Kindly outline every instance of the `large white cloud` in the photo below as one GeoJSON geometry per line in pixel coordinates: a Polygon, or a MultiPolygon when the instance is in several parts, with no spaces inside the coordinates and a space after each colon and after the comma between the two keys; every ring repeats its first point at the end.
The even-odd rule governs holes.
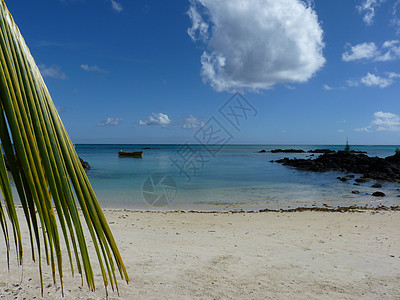
{"type": "Polygon", "coordinates": [[[151,117],[150,115],[148,119],[143,121],[141,119],[139,123],[141,125],[145,125],[149,126],[156,125],[164,127],[167,127],[171,122],[171,121],[168,116],[168,115],[161,113],[152,113],[151,117]]]}
{"type": "Polygon", "coordinates": [[[246,1],[238,0],[192,0],[188,13],[192,21],[192,27],[187,30],[193,40],[203,40],[206,48],[201,57],[203,81],[209,82],[216,91],[231,91],[239,89],[245,89],[254,90],[271,88],[274,84],[293,82],[306,82],[326,63],[322,51],[324,46],[323,37],[323,32],[315,12],[311,7],[301,0],[250,0],[246,1]]]}

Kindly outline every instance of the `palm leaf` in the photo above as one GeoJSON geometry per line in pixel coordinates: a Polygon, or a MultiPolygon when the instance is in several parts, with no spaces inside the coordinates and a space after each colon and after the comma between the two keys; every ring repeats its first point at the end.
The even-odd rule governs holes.
{"type": "MultiPolygon", "coordinates": [[[[61,286],[63,288],[61,241],[60,234],[64,240],[72,272],[74,275],[74,258],[79,273],[84,276],[90,289],[95,290],[94,277],[83,227],[79,215],[78,202],[94,245],[106,289],[108,284],[119,289],[115,273],[117,268],[122,278],[128,282],[129,278],[113,236],[92,188],[72,144],[57,112],[47,88],[30,52],[3,0],[1,0],[0,19],[0,141],[11,172],[7,172],[3,156],[0,157],[0,186],[5,203],[5,207],[11,224],[16,248],[18,261],[22,262],[22,249],[21,234],[10,185],[9,173],[12,175],[23,209],[29,230],[32,252],[32,259],[36,260],[35,244],[38,258],[42,292],[43,288],[41,259],[44,251],[47,264],[51,265],[54,283],[56,279],[57,268],[61,286]]],[[[8,258],[9,252],[9,236],[5,214],[0,202],[0,222],[6,243],[8,258]]]]}

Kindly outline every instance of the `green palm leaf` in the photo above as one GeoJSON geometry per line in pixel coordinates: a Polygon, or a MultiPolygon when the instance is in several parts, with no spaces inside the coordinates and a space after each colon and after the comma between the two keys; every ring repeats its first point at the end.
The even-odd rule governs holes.
{"type": "MultiPolygon", "coordinates": [[[[115,264],[122,278],[128,282],[129,278],[112,234],[92,188],[71,142],[58,114],[42,77],[27,46],[3,0],[1,0],[0,19],[0,141],[23,208],[29,231],[32,251],[32,259],[36,260],[35,247],[39,263],[39,271],[43,293],[42,269],[41,260],[44,251],[47,263],[51,265],[54,283],[57,269],[62,287],[63,285],[61,242],[59,228],[65,243],[72,272],[74,275],[74,259],[79,273],[84,276],[90,289],[94,290],[95,284],[89,255],[76,201],[77,200],[93,242],[106,289],[109,283],[118,289],[115,264]]],[[[6,169],[4,158],[0,154],[0,187],[4,198],[6,211],[10,221],[17,251],[18,260],[22,262],[23,255],[21,237],[17,215],[11,190],[9,174],[6,169]]],[[[0,224],[5,237],[8,257],[9,253],[9,234],[4,210],[0,202],[0,224]]]]}

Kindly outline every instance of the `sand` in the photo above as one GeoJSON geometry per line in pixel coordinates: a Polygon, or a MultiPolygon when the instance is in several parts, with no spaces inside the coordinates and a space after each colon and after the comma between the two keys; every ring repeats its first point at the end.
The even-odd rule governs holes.
{"type": "MultiPolygon", "coordinates": [[[[110,291],[108,299],[400,299],[400,212],[390,211],[352,213],[326,212],[208,213],[157,212],[107,209],[105,213],[120,248],[131,279],[130,285],[120,280],[120,296],[110,291]]],[[[52,284],[50,267],[45,268],[44,298],[40,294],[37,265],[31,262],[28,244],[27,228],[23,228],[26,244],[23,268],[14,264],[15,256],[13,250],[11,265],[8,273],[4,252],[4,244],[0,245],[0,297],[6,299],[62,299],[60,287],[52,284]]],[[[97,290],[93,293],[83,286],[79,275],[72,278],[65,258],[64,281],[65,299],[105,299],[101,277],[97,276],[97,290]]]]}

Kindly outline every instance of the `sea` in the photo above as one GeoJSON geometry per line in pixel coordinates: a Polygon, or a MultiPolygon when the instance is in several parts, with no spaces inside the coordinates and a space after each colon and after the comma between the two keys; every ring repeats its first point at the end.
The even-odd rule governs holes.
{"type": "MultiPolygon", "coordinates": [[[[301,149],[306,151],[317,149],[343,150],[345,145],[218,145],[210,146],[186,144],[182,145],[153,144],[149,145],[120,144],[76,144],[75,148],[79,156],[91,165],[87,175],[102,207],[117,208],[148,209],[240,210],[281,209],[304,207],[371,206],[369,207],[400,205],[400,183],[381,182],[382,188],[378,189],[370,187],[376,182],[372,181],[356,186],[353,178],[344,183],[336,178],[345,174],[339,172],[320,172],[302,171],[271,161],[283,158],[309,158],[312,153],[269,153],[273,149],[301,149]],[[121,151],[143,151],[143,158],[120,157],[117,152],[121,151]],[[373,197],[372,193],[377,190],[385,192],[385,197],[373,197]],[[259,153],[263,148],[267,153],[259,153]],[[358,195],[352,192],[359,191],[358,195]]],[[[377,146],[352,145],[351,150],[366,151],[369,156],[384,157],[395,154],[396,145],[377,146]]],[[[361,174],[355,174],[357,179],[361,174]]]]}

